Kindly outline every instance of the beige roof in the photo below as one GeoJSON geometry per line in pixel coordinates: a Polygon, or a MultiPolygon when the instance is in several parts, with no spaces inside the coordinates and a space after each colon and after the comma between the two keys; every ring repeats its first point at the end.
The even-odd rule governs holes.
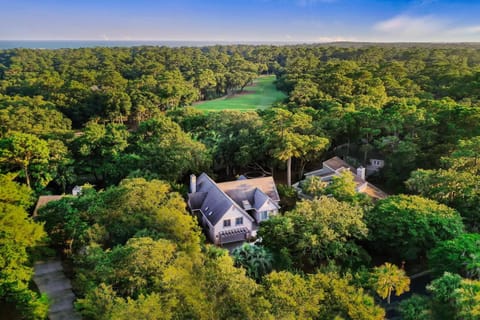
{"type": "Polygon", "coordinates": [[[389,195],[377,187],[367,182],[356,174],[357,172],[355,168],[347,163],[339,157],[336,156],[323,162],[323,166],[324,168],[310,172],[305,174],[307,176],[313,175],[322,178],[326,178],[333,175],[338,175],[342,168],[348,168],[352,174],[357,188],[358,192],[363,193],[375,200],[386,198],[389,195]],[[328,170],[334,170],[334,172],[328,170]],[[325,171],[325,167],[327,168],[325,171]]]}
{"type": "Polygon", "coordinates": [[[33,214],[33,216],[36,216],[39,209],[44,206],[49,202],[59,200],[65,196],[66,195],[50,195],[46,196],[40,196],[35,207],[33,214]]]}
{"type": "Polygon", "coordinates": [[[367,183],[367,185],[365,189],[361,191],[363,193],[375,200],[383,199],[387,197],[389,195],[377,187],[369,183],[367,183]]]}
{"type": "Polygon", "coordinates": [[[356,172],[355,168],[351,166],[339,157],[335,156],[335,157],[329,159],[323,162],[324,165],[334,170],[337,170],[343,167],[343,168],[347,168],[351,170],[354,174],[356,172]]]}
{"type": "Polygon", "coordinates": [[[279,201],[280,199],[272,176],[268,177],[264,177],[248,179],[242,179],[233,181],[218,183],[217,184],[218,187],[227,194],[232,191],[249,189],[253,190],[256,188],[260,189],[265,194],[274,201],[279,201]]]}

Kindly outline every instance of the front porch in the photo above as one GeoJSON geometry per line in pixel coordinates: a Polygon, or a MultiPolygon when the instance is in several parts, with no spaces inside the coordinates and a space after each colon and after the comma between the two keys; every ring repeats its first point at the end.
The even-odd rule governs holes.
{"type": "Polygon", "coordinates": [[[218,236],[219,240],[218,239],[218,244],[221,245],[228,243],[244,241],[248,240],[251,236],[251,233],[249,229],[245,227],[241,227],[243,228],[238,228],[219,232],[218,236]]]}

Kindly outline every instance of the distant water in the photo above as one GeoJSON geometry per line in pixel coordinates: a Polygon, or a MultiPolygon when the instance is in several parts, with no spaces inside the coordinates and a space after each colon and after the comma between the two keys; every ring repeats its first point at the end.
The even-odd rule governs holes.
{"type": "MultiPolygon", "coordinates": [[[[73,49],[77,48],[96,47],[123,47],[146,46],[156,46],[179,47],[185,46],[192,47],[196,47],[209,46],[219,44],[234,44],[234,42],[196,41],[84,41],[76,40],[54,41],[48,40],[34,41],[28,40],[20,41],[14,40],[10,41],[6,40],[0,40],[0,49],[26,48],[35,49],[52,49],[69,48],[73,49]]],[[[264,42],[239,42],[245,44],[284,44],[286,43],[274,42],[268,43],[264,42]]]]}

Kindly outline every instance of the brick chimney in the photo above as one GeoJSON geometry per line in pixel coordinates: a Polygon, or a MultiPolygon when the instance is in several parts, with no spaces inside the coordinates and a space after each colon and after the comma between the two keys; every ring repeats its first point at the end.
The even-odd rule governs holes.
{"type": "Polygon", "coordinates": [[[195,174],[191,174],[190,177],[190,193],[195,193],[196,191],[197,186],[197,182],[196,175],[195,174]]]}
{"type": "Polygon", "coordinates": [[[363,166],[361,166],[356,169],[357,174],[356,174],[361,180],[365,180],[366,170],[363,166]]]}

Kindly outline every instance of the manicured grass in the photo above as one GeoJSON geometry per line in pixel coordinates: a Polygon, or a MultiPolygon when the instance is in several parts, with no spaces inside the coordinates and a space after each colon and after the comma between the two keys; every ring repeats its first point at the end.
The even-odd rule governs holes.
{"type": "Polygon", "coordinates": [[[274,103],[280,101],[287,96],[282,92],[277,90],[274,84],[275,76],[263,76],[254,80],[254,85],[248,86],[243,90],[248,93],[238,94],[233,96],[202,102],[195,105],[197,109],[204,111],[236,110],[243,111],[269,108],[274,103]]]}

